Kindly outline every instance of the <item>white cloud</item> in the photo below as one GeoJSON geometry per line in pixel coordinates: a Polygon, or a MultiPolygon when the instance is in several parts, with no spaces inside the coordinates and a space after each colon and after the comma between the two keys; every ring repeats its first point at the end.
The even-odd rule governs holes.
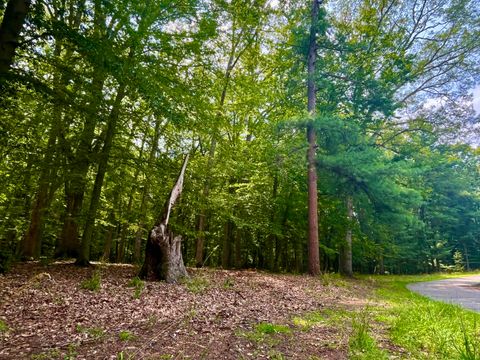
{"type": "Polygon", "coordinates": [[[473,92],[473,106],[477,114],[480,114],[480,85],[478,85],[473,89],[472,94],[473,92]]]}

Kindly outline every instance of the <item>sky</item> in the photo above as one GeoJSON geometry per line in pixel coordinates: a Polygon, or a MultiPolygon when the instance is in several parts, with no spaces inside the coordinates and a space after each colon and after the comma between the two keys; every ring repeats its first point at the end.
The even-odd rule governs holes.
{"type": "Polygon", "coordinates": [[[473,106],[477,114],[480,114],[480,85],[477,85],[473,90],[473,106]]]}

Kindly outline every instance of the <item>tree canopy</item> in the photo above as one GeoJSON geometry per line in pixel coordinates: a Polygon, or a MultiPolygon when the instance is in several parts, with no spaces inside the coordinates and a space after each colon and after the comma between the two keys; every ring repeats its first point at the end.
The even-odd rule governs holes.
{"type": "Polygon", "coordinates": [[[138,263],[143,260],[148,233],[161,212],[186,154],[190,154],[182,195],[171,215],[170,226],[183,237],[182,252],[186,265],[268,269],[274,271],[317,272],[311,261],[322,271],[415,273],[449,269],[461,260],[467,268],[480,268],[480,192],[479,109],[473,109],[471,90],[479,84],[480,4],[474,0],[358,0],[302,1],[232,0],[132,1],[112,0],[22,2],[10,0],[0,11],[0,183],[0,270],[7,270],[10,261],[72,256],[80,266],[95,260],[138,263]],[[318,240],[319,259],[310,257],[312,228],[318,240]],[[19,7],[25,16],[20,20],[11,10],[19,7]],[[318,224],[311,223],[312,200],[318,224]]]}

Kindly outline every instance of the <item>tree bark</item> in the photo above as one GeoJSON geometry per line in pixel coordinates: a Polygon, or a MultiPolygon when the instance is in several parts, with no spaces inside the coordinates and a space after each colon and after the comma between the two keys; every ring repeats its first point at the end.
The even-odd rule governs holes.
{"type": "Polygon", "coordinates": [[[145,254],[145,260],[139,275],[142,278],[148,280],[164,280],[168,283],[175,283],[183,278],[188,277],[184,264],[181,249],[181,236],[176,236],[169,230],[168,223],[172,209],[176,201],[182,192],[184,175],[189,156],[187,155],[184,161],[178,178],[164,206],[164,210],[153,227],[148,236],[145,254]]]}
{"type": "Polygon", "coordinates": [[[0,77],[8,72],[12,65],[15,54],[15,51],[19,44],[20,36],[24,22],[29,10],[31,4],[31,0],[11,0],[8,1],[0,28],[0,77]]]}
{"type": "Polygon", "coordinates": [[[352,232],[353,210],[353,201],[351,196],[347,196],[346,200],[347,214],[347,227],[345,237],[345,243],[341,246],[340,250],[339,263],[339,269],[341,274],[349,277],[353,277],[352,260],[352,232]]]}
{"type": "Polygon", "coordinates": [[[58,115],[54,115],[54,120],[49,132],[46,151],[43,160],[43,165],[38,183],[38,189],[36,193],[31,212],[29,227],[23,238],[21,253],[21,257],[25,259],[36,258],[40,255],[41,241],[43,226],[43,219],[45,212],[49,205],[53,196],[52,186],[50,181],[54,176],[54,165],[52,164],[54,155],[56,141],[58,133],[58,124],[59,120],[58,115]]]}
{"type": "MultiPolygon", "coordinates": [[[[318,223],[318,206],[317,183],[317,177],[315,160],[316,146],[316,134],[312,119],[307,126],[307,134],[308,148],[307,152],[308,180],[308,270],[311,275],[320,275],[319,248],[318,223]]],[[[316,55],[317,47],[316,40],[319,9],[319,0],[313,0],[311,14],[311,21],[309,45],[307,69],[308,73],[307,90],[308,105],[307,109],[312,117],[316,115],[316,94],[315,73],[317,53],[316,55]]]]}

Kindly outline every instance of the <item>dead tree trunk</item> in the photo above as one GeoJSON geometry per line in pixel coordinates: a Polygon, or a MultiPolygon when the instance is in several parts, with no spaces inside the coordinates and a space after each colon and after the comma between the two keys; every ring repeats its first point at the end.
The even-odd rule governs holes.
{"type": "Polygon", "coordinates": [[[148,236],[145,254],[145,260],[139,275],[142,278],[148,280],[164,280],[168,283],[175,283],[179,280],[188,276],[183,260],[181,249],[181,236],[176,236],[168,229],[168,223],[171,211],[176,201],[182,192],[184,175],[189,156],[187,154],[177,180],[164,207],[164,210],[153,227],[148,236]]]}

